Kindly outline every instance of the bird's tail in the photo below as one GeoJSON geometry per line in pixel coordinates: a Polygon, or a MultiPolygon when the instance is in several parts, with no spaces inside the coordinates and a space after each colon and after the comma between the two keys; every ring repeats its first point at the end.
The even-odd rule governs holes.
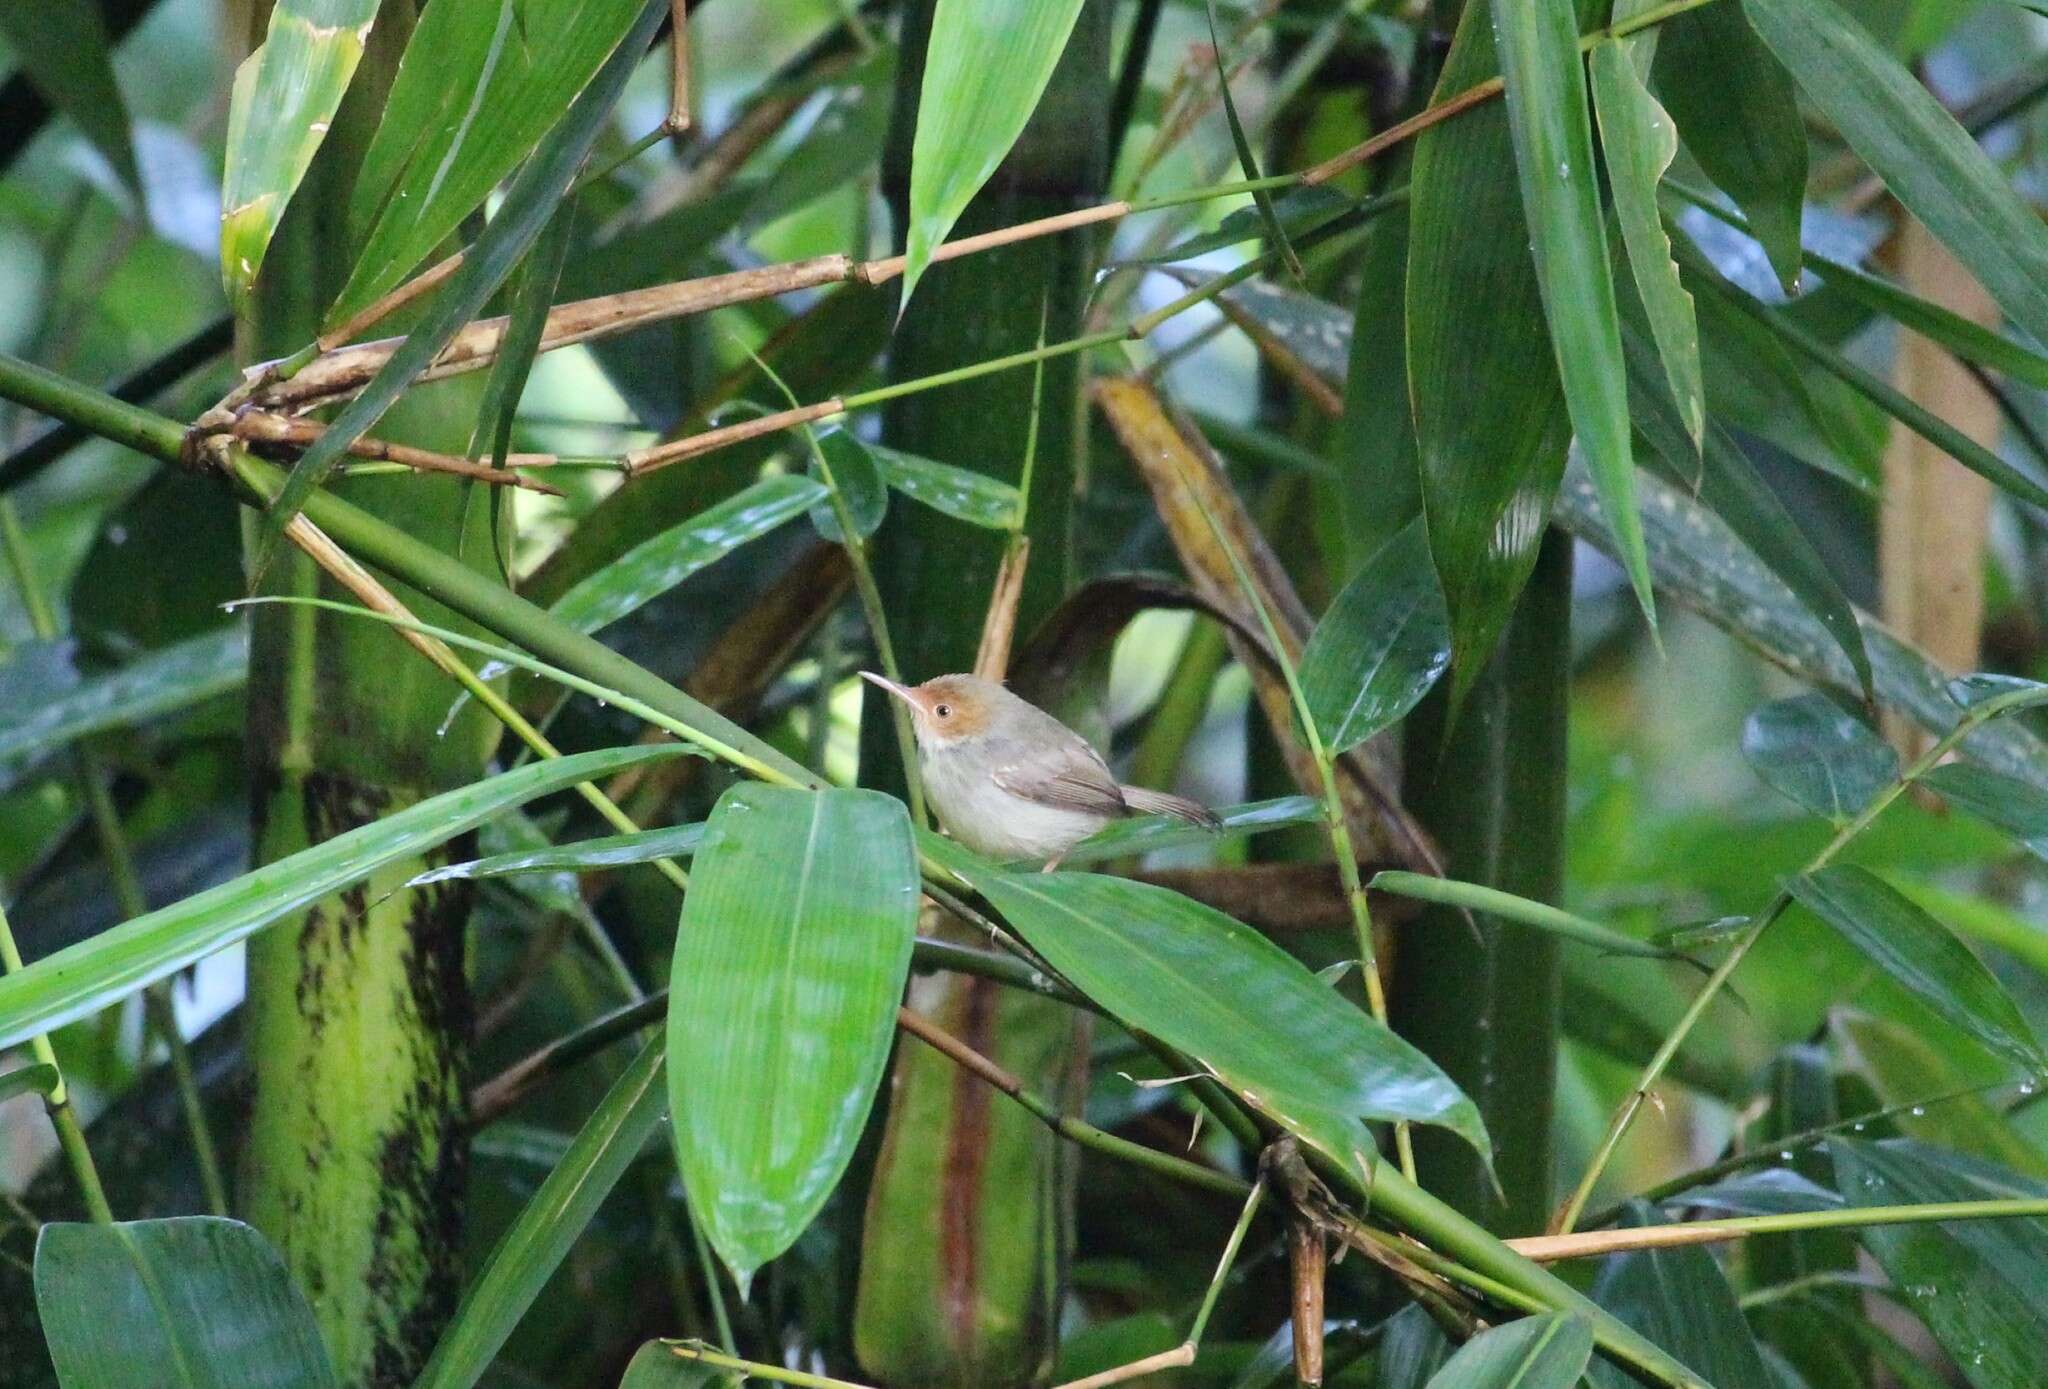
{"type": "Polygon", "coordinates": [[[1223,826],[1220,818],[1206,806],[1187,798],[1135,786],[1124,786],[1119,789],[1127,806],[1133,813],[1166,815],[1208,830],[1218,830],[1223,826]]]}

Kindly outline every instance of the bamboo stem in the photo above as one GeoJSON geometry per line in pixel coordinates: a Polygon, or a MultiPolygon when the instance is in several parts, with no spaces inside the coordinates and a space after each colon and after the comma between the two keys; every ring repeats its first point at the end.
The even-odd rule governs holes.
{"type": "MultiPolygon", "coordinates": [[[[1575,1190],[1553,1223],[1552,1235],[1570,1234],[1599,1178],[1653,1088],[1711,1002],[1767,928],[1785,911],[1792,901],[1790,890],[1781,887],[1736,941],[1674,1025],[1612,1117],[1608,1129],[1575,1190]]],[[[1984,701],[1968,709],[1949,732],[1933,743],[1836,834],[1802,870],[1802,877],[1821,870],[1919,778],[1938,765],[1978,727],[2009,712],[2042,702],[2041,690],[2023,689],[1984,701]]]]}

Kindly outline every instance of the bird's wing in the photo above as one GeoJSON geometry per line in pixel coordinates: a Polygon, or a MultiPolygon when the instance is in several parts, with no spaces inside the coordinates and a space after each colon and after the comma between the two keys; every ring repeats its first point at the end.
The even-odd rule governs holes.
{"type": "Polygon", "coordinates": [[[995,784],[1009,793],[1044,805],[1114,818],[1129,812],[1121,790],[1108,768],[1086,743],[1074,736],[1072,745],[1047,756],[1042,745],[1034,755],[999,762],[991,776],[995,784]]]}

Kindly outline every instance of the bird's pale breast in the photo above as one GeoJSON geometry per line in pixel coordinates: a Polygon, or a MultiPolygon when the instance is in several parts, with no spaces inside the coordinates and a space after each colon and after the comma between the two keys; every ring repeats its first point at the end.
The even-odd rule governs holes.
{"type": "Polygon", "coordinates": [[[954,838],[972,850],[999,861],[1026,860],[1041,862],[1062,853],[1109,822],[1108,817],[1070,808],[1052,806],[1018,796],[996,785],[983,766],[944,750],[922,758],[922,773],[926,795],[938,820],[954,838]]]}

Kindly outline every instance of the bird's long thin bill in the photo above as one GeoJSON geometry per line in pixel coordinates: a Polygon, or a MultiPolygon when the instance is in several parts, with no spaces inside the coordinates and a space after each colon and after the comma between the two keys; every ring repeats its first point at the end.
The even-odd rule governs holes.
{"type": "Polygon", "coordinates": [[[859,672],[861,678],[912,704],[916,703],[908,689],[881,675],[864,670],[859,672]]]}

